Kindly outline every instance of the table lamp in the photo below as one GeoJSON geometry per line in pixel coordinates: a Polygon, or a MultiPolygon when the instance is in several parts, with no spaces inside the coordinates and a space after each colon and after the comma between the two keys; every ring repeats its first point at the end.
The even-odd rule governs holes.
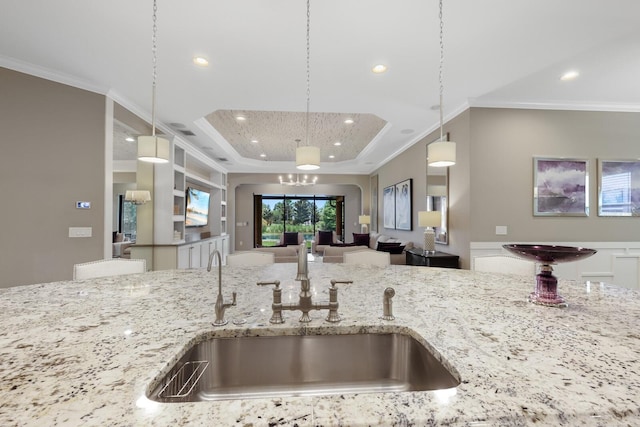
{"type": "Polygon", "coordinates": [[[419,219],[419,227],[425,227],[424,236],[424,250],[425,254],[430,253],[435,253],[435,232],[434,228],[441,225],[441,213],[438,211],[418,211],[419,219]]]}
{"type": "Polygon", "coordinates": [[[370,223],[370,216],[368,215],[360,215],[359,218],[359,223],[361,226],[362,233],[368,233],[368,226],[370,223]]]}

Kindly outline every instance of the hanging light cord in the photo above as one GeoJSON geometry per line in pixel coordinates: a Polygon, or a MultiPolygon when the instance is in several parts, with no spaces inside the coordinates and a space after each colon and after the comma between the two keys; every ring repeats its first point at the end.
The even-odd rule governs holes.
{"type": "Polygon", "coordinates": [[[310,102],[310,0],[307,0],[306,32],[306,145],[309,146],[309,124],[310,102]]]}
{"type": "Polygon", "coordinates": [[[152,65],[153,69],[152,74],[152,108],[151,112],[152,124],[152,136],[155,136],[155,107],[157,71],[157,2],[158,1],[154,0],[153,5],[153,11],[152,42],[152,65]]]}
{"type": "Polygon", "coordinates": [[[443,12],[442,14],[443,6],[443,1],[441,0],[439,2],[439,10],[440,32],[439,36],[440,40],[440,50],[439,73],[439,81],[440,85],[439,90],[440,121],[440,141],[443,141],[443,95],[444,91],[443,78],[444,48],[443,37],[443,12]]]}

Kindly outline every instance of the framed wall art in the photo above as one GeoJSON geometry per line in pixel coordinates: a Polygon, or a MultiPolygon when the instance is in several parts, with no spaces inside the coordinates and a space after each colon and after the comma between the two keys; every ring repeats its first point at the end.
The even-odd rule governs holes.
{"type": "Polygon", "coordinates": [[[587,159],[554,158],[534,157],[534,167],[533,210],[534,216],[589,216],[588,189],[588,173],[589,163],[587,159]]]}
{"type": "Polygon", "coordinates": [[[391,229],[395,228],[395,185],[391,185],[383,189],[383,227],[391,229]]]}
{"type": "Polygon", "coordinates": [[[412,230],[412,179],[408,179],[395,185],[395,228],[399,230],[412,230]]]}
{"type": "Polygon", "coordinates": [[[604,160],[598,159],[598,216],[640,216],[640,160],[604,160]]]}

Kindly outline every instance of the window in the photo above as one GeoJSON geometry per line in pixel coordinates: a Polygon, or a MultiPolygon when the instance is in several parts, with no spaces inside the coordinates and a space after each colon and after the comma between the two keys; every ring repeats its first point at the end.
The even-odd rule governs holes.
{"type": "Polygon", "coordinates": [[[118,232],[123,233],[130,238],[131,242],[136,240],[137,226],[137,211],[136,206],[133,202],[124,200],[124,196],[119,194],[119,209],[118,228],[118,232]]]}
{"type": "Polygon", "coordinates": [[[280,237],[283,232],[302,232],[309,246],[317,230],[329,230],[338,232],[343,229],[342,207],[344,196],[297,196],[275,195],[263,195],[255,197],[255,203],[262,206],[261,210],[255,208],[256,216],[256,224],[262,224],[260,228],[256,227],[256,245],[265,246],[271,246],[278,245],[280,237]],[[341,209],[336,209],[338,205],[341,209]]]}

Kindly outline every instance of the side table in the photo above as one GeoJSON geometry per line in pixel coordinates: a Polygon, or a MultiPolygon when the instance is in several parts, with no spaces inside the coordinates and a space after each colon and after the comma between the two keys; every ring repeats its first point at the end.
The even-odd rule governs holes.
{"type": "Polygon", "coordinates": [[[422,249],[415,248],[406,251],[406,265],[451,268],[459,268],[459,256],[437,251],[435,253],[425,254],[422,249]]]}

